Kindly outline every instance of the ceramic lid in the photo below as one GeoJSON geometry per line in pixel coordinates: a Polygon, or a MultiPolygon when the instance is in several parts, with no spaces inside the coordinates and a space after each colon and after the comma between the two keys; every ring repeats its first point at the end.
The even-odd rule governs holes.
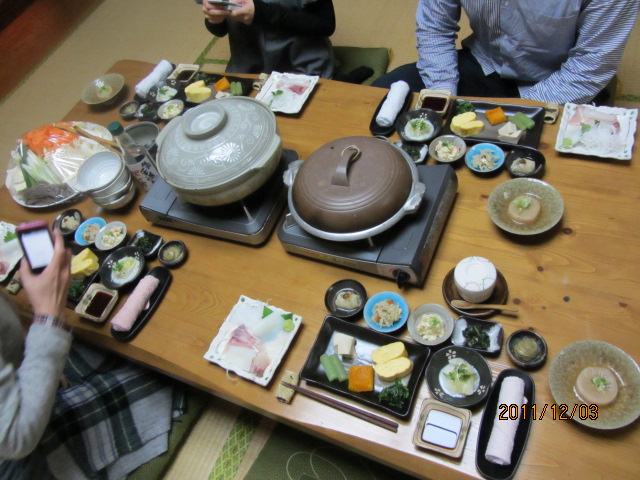
{"type": "Polygon", "coordinates": [[[204,190],[222,186],[243,176],[251,176],[268,162],[280,144],[275,116],[264,103],[248,97],[225,97],[196,106],[180,117],[174,118],[163,130],[158,140],[159,146],[157,162],[158,171],[167,183],[182,189],[204,190]]]}
{"type": "Polygon", "coordinates": [[[318,149],[304,161],[296,175],[292,191],[292,199],[299,216],[312,227],[329,232],[344,233],[365,230],[383,223],[401,209],[411,192],[414,179],[408,159],[401,150],[386,141],[374,137],[354,136],[335,140],[318,149]]]}

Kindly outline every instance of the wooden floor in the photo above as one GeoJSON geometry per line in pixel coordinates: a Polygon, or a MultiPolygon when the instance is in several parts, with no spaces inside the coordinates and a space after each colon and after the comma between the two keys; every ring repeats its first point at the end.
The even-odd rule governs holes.
{"type": "Polygon", "coordinates": [[[22,4],[29,4],[24,8],[8,7],[7,4],[14,2],[2,2],[0,41],[0,100],[8,94],[37,66],[64,40],[67,36],[102,0],[23,0],[22,4]]]}

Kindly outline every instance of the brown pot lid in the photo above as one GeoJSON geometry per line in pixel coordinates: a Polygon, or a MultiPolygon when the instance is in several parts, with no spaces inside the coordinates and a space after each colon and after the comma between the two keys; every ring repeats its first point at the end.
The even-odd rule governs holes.
{"type": "Polygon", "coordinates": [[[391,217],[403,207],[411,191],[413,180],[409,161],[398,148],[383,140],[372,137],[354,136],[335,140],[321,147],[303,162],[296,175],[292,190],[292,200],[297,214],[312,227],[329,232],[341,233],[361,231],[377,226],[391,217]]]}

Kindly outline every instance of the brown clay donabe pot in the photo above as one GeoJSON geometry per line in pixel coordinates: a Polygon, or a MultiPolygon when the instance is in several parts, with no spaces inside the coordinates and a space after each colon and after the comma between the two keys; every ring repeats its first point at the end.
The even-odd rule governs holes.
{"type": "Polygon", "coordinates": [[[227,97],[198,105],[182,116],[176,117],[169,122],[157,137],[158,148],[157,161],[158,172],[169,186],[188,202],[203,206],[214,206],[227,204],[240,200],[254,192],[272,176],[280,160],[282,145],[274,113],[263,103],[250,97],[227,97]]]}
{"type": "Polygon", "coordinates": [[[305,230],[315,236],[329,240],[350,241],[371,237],[389,228],[407,214],[415,212],[419,207],[425,191],[425,185],[419,182],[417,169],[411,158],[401,149],[382,139],[374,137],[353,136],[335,140],[319,148],[303,162],[296,162],[285,174],[285,183],[290,186],[288,194],[289,209],[296,222],[305,230]]]}

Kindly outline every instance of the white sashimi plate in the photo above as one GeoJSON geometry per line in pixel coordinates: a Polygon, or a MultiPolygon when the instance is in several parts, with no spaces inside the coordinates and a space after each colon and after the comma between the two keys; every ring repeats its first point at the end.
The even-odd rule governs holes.
{"type": "Polygon", "coordinates": [[[221,326],[217,335],[213,340],[204,358],[213,363],[244,378],[264,386],[268,384],[301,325],[302,317],[257,300],[242,295],[221,326]],[[291,326],[290,331],[284,328],[285,324],[291,326]]]}
{"type": "Polygon", "coordinates": [[[4,281],[23,256],[23,251],[16,236],[5,243],[5,235],[14,233],[16,228],[14,225],[0,221],[0,262],[4,264],[0,272],[5,272],[0,275],[0,281],[4,281]]]}
{"type": "Polygon", "coordinates": [[[270,106],[272,111],[292,114],[299,113],[319,79],[319,76],[312,76],[297,74],[273,72],[265,84],[255,98],[270,106]]]}
{"type": "Polygon", "coordinates": [[[570,153],[622,160],[627,160],[631,159],[638,117],[638,109],[629,109],[613,107],[597,107],[589,105],[578,105],[568,102],[564,107],[561,121],[556,141],[555,150],[564,153],[570,153]],[[616,117],[619,124],[619,129],[609,142],[604,142],[596,145],[592,144],[593,137],[589,138],[595,129],[585,131],[582,124],[572,126],[569,122],[579,108],[583,110],[586,116],[605,116],[612,115],[616,117]],[[565,139],[571,141],[571,145],[565,145],[565,139]]]}

